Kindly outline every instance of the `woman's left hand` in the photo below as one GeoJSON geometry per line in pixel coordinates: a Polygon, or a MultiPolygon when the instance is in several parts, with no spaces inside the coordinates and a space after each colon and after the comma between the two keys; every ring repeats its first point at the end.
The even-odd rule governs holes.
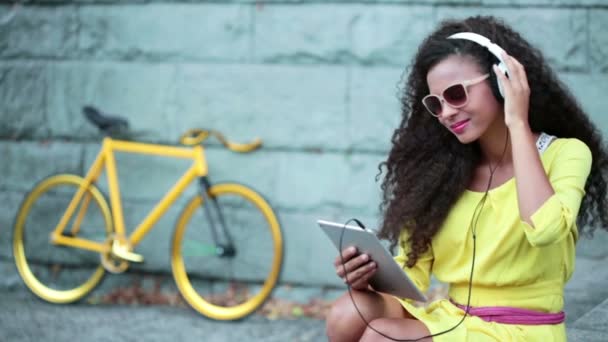
{"type": "Polygon", "coordinates": [[[522,125],[528,126],[528,117],[530,90],[525,70],[522,64],[513,57],[504,52],[502,57],[507,67],[509,76],[508,78],[498,69],[496,65],[493,67],[498,79],[502,86],[504,94],[504,102],[505,122],[506,126],[510,128],[516,126],[522,125]]]}

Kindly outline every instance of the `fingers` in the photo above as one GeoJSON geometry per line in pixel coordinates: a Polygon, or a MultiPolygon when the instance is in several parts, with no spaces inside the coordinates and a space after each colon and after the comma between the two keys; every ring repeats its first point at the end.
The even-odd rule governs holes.
{"type": "Polygon", "coordinates": [[[341,264],[336,265],[336,272],[339,277],[344,278],[345,274],[349,274],[349,277],[353,277],[352,273],[363,265],[367,264],[370,260],[369,256],[366,254],[362,254],[354,257],[349,260],[344,262],[344,264],[340,263],[341,264]]]}
{"type": "Polygon", "coordinates": [[[376,263],[370,259],[369,255],[365,254],[356,255],[357,253],[356,249],[352,247],[346,249],[341,253],[342,257],[338,256],[334,263],[336,269],[336,273],[345,283],[350,285],[356,289],[362,289],[366,288],[370,278],[372,277],[376,270],[376,263]]]}
{"type": "Polygon", "coordinates": [[[511,56],[509,56],[509,60],[516,66],[517,74],[521,87],[525,90],[529,88],[528,80],[527,79],[527,75],[524,67],[518,60],[511,56]]]}
{"type": "Polygon", "coordinates": [[[502,57],[508,69],[509,76],[507,79],[495,66],[494,69],[496,73],[498,71],[497,76],[500,80],[504,88],[510,88],[517,92],[529,93],[529,86],[524,66],[516,59],[506,53],[502,53],[502,57]]]}
{"type": "Polygon", "coordinates": [[[370,278],[372,277],[376,270],[376,262],[370,261],[348,272],[345,276],[341,277],[345,283],[357,289],[361,289],[366,288],[370,278]]]}
{"type": "Polygon", "coordinates": [[[353,246],[346,248],[342,251],[341,256],[339,254],[336,258],[334,262],[334,266],[338,266],[342,265],[343,262],[347,262],[348,261],[354,256],[357,254],[357,249],[353,246]]]}
{"type": "Polygon", "coordinates": [[[508,78],[499,70],[497,66],[493,67],[498,80],[504,92],[505,101],[504,105],[505,119],[505,124],[509,127],[515,123],[528,123],[529,100],[531,94],[527,78],[526,72],[522,64],[514,58],[503,52],[502,58],[508,70],[508,78]]]}
{"type": "MultiPolygon", "coordinates": [[[[364,290],[368,288],[369,282],[372,277],[376,272],[376,268],[374,264],[373,267],[366,273],[358,279],[350,284],[353,289],[360,290],[364,290]]],[[[372,264],[374,263],[369,263],[372,264]]],[[[349,279],[350,281],[350,276],[349,279]]]]}

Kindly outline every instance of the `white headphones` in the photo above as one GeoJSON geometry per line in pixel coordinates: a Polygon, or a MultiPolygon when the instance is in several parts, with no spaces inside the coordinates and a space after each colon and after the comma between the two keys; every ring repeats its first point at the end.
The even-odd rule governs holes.
{"type": "MultiPolygon", "coordinates": [[[[501,55],[504,51],[501,47],[496,44],[492,42],[487,38],[479,34],[470,32],[460,32],[449,36],[448,39],[463,39],[472,41],[477,43],[482,46],[487,48],[499,61],[498,68],[508,77],[508,70],[506,64],[503,59],[501,55]]],[[[501,81],[497,81],[500,94],[504,99],[504,94],[502,86],[500,82],[501,81]]]]}

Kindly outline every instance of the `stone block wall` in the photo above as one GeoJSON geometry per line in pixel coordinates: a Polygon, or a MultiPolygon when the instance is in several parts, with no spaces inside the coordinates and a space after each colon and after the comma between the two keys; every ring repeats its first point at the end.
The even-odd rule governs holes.
{"type": "MultiPolygon", "coordinates": [[[[608,132],[608,118],[603,114],[608,83],[608,3],[604,0],[504,0],[252,1],[180,1],[44,0],[14,6],[9,3],[0,4],[0,200],[0,262],[12,273],[10,240],[13,217],[24,194],[37,180],[59,171],[83,174],[99,149],[100,135],[81,115],[81,107],[88,104],[127,118],[141,141],[175,144],[183,131],[196,126],[220,130],[233,140],[246,141],[258,136],[264,140],[263,150],[240,156],[211,143],[208,149],[211,181],[235,180],[250,185],[265,195],[277,211],[283,226],[286,254],[282,282],[310,285],[339,285],[330,264],[335,250],[314,223],[319,218],[342,221],[355,216],[374,226],[378,223],[379,184],[375,180],[378,165],[386,156],[393,130],[399,121],[399,91],[405,70],[422,38],[443,18],[484,14],[502,17],[542,50],[553,67],[603,131],[608,132]]],[[[169,159],[121,157],[123,168],[119,170],[124,201],[135,212],[143,212],[169,188],[186,167],[169,159]]],[[[142,270],[169,272],[169,241],[181,200],[137,249],[149,258],[142,270]]],[[[583,253],[602,254],[600,243],[584,242],[583,253]]]]}

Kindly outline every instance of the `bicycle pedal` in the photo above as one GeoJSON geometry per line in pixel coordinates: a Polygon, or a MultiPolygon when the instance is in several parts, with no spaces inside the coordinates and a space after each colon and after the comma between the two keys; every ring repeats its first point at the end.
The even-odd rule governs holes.
{"type": "Polygon", "coordinates": [[[129,251],[126,247],[122,245],[116,240],[114,240],[112,246],[111,253],[118,258],[128,261],[133,262],[140,263],[144,261],[144,257],[142,255],[129,251]]]}

